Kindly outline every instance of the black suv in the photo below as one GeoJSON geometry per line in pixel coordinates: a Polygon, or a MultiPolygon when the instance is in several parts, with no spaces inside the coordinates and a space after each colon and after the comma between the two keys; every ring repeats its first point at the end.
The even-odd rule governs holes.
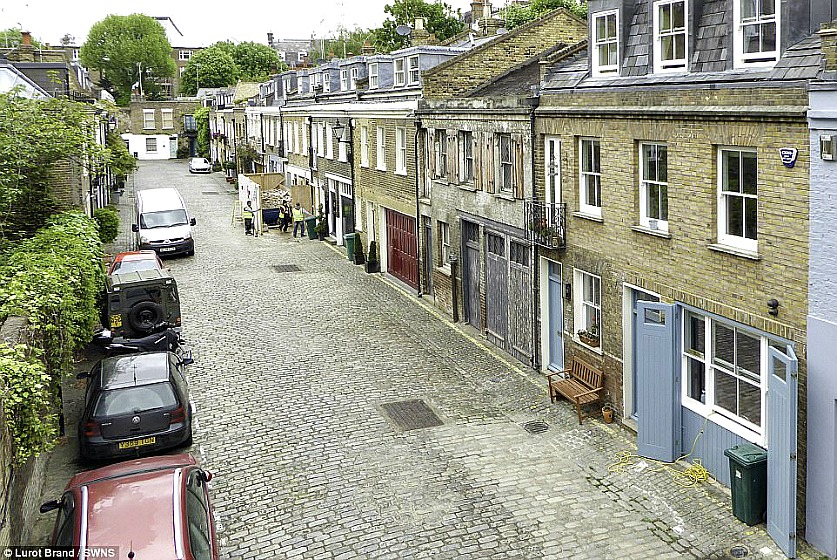
{"type": "Polygon", "coordinates": [[[80,378],[88,378],[83,409],[78,428],[80,454],[83,461],[95,461],[148,454],[182,445],[192,445],[192,414],[188,387],[184,373],[184,364],[172,352],[149,352],[105,358],[97,363],[89,374],[79,374],[80,378]]]}
{"type": "Polygon", "coordinates": [[[106,305],[105,314],[102,318],[103,326],[110,329],[112,337],[133,338],[144,336],[154,331],[155,327],[162,323],[172,324],[179,328],[181,324],[180,304],[176,281],[168,271],[155,269],[108,275],[106,286],[106,305]]]}

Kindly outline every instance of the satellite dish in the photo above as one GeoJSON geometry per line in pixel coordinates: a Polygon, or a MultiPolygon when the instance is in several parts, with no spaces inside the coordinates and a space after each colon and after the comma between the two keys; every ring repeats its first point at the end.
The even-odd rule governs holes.
{"type": "Polygon", "coordinates": [[[396,33],[401,36],[409,36],[412,31],[411,27],[407,25],[400,25],[396,27],[396,33]]]}

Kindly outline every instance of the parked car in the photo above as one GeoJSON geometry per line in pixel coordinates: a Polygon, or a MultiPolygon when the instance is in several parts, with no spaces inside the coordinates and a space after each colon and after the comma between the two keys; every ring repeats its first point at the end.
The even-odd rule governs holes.
{"type": "Polygon", "coordinates": [[[177,282],[169,271],[154,269],[108,275],[106,280],[105,300],[102,311],[102,326],[108,329],[112,337],[132,338],[143,337],[153,332],[156,326],[162,323],[169,323],[180,329],[181,323],[181,314],[177,282]]]}
{"type": "Polygon", "coordinates": [[[119,558],[155,559],[216,560],[219,556],[214,519],[207,485],[213,474],[200,468],[190,454],[177,454],[128,461],[77,474],[69,481],[61,498],[40,505],[41,513],[58,510],[52,538],[52,545],[75,548],[74,558],[86,558],[88,549],[95,547],[119,547],[119,558]]]}
{"type": "Polygon", "coordinates": [[[132,225],[132,230],[135,234],[135,248],[140,250],[147,249],[155,250],[159,254],[173,255],[178,254],[194,255],[195,251],[194,240],[192,236],[192,226],[196,226],[196,219],[190,216],[184,200],[178,190],[172,187],[155,188],[136,191],[135,210],[135,221],[132,225]]]}
{"type": "Polygon", "coordinates": [[[194,157],[189,160],[189,167],[190,173],[210,173],[212,169],[211,168],[211,164],[208,159],[204,158],[194,157]]]}
{"type": "Polygon", "coordinates": [[[143,270],[152,270],[156,269],[161,270],[165,267],[155,251],[151,250],[142,250],[140,251],[130,251],[117,254],[111,263],[108,270],[108,274],[133,272],[143,270]]]}
{"type": "Polygon", "coordinates": [[[78,427],[79,448],[82,461],[97,461],[152,454],[161,450],[192,444],[192,413],[184,364],[172,352],[146,352],[104,358],[97,363],[89,373],[80,374],[79,378],[88,378],[83,407],[78,427]]]}

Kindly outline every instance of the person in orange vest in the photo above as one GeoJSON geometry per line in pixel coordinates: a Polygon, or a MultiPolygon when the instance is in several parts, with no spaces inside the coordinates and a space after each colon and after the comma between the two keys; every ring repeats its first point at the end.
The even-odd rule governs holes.
{"type": "Polygon", "coordinates": [[[304,215],[303,211],[299,202],[298,201],[292,211],[293,223],[294,223],[293,232],[293,237],[296,238],[297,234],[297,228],[300,232],[300,237],[304,237],[305,233],[304,215]]]}

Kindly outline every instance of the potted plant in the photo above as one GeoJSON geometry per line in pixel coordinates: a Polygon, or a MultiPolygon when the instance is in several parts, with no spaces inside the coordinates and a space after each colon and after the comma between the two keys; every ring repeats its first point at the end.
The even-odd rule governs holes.
{"type": "Polygon", "coordinates": [[[317,233],[319,240],[324,241],[326,236],[328,232],[328,224],[323,209],[322,203],[319,207],[317,221],[315,228],[315,232],[317,233]]]}
{"type": "Polygon", "coordinates": [[[359,234],[356,234],[355,239],[354,245],[353,260],[354,264],[359,265],[365,263],[365,257],[363,243],[361,238],[359,234]]]}
{"type": "Polygon", "coordinates": [[[597,324],[592,324],[587,330],[583,329],[576,332],[578,336],[580,341],[586,345],[592,347],[598,347],[600,343],[599,330],[597,324]]]}
{"type": "Polygon", "coordinates": [[[608,424],[612,423],[614,418],[614,409],[610,402],[606,402],[602,407],[602,413],[604,422],[608,424]]]}
{"type": "Polygon", "coordinates": [[[378,248],[377,241],[374,240],[370,242],[367,261],[365,265],[366,272],[369,273],[380,272],[380,263],[378,253],[378,248]]]}

